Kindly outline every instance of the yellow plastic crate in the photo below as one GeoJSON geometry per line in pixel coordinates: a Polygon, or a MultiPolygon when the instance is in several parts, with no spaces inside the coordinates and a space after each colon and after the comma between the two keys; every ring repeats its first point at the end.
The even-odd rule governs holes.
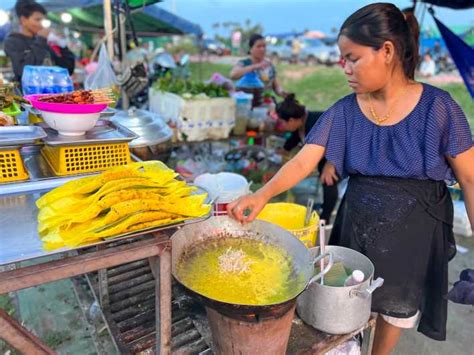
{"type": "Polygon", "coordinates": [[[101,171],[113,167],[127,164],[131,162],[128,143],[117,143],[115,144],[100,144],[94,145],[72,146],[55,147],[51,146],[44,146],[41,152],[56,175],[62,176],[67,175],[71,175],[101,171]]]}
{"type": "Polygon", "coordinates": [[[18,149],[14,149],[12,150],[0,150],[0,183],[17,181],[24,180],[28,179],[29,176],[25,169],[18,149]]]}

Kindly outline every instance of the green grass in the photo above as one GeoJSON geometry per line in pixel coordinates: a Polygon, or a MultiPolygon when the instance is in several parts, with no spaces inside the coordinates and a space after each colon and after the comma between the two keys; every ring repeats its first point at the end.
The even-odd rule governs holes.
{"type": "MultiPolygon", "coordinates": [[[[13,302],[11,298],[8,294],[3,294],[5,295],[0,295],[0,308],[4,310],[7,314],[13,317],[14,317],[15,312],[15,308],[13,304],[13,302]]],[[[9,351],[11,355],[14,355],[21,354],[12,348],[4,341],[0,339],[0,354],[5,354],[9,351]]]]}
{"type": "Polygon", "coordinates": [[[351,92],[343,73],[341,69],[319,66],[313,68],[304,66],[286,65],[279,65],[277,71],[279,74],[280,82],[285,91],[295,93],[297,98],[310,110],[324,111],[339,99],[351,92]],[[306,71],[313,71],[296,78],[291,77],[291,72],[306,71]]]}
{"type": "Polygon", "coordinates": [[[449,92],[451,95],[462,108],[466,115],[470,121],[472,131],[474,128],[474,102],[466,88],[463,84],[448,84],[440,86],[439,87],[449,92]]]}
{"type": "MultiPolygon", "coordinates": [[[[329,107],[340,98],[352,92],[347,85],[343,72],[340,68],[319,66],[313,68],[301,65],[297,65],[279,64],[277,68],[278,77],[284,89],[289,92],[294,92],[299,100],[303,103],[311,110],[318,110],[323,111],[329,107]]],[[[463,84],[449,84],[438,86],[449,92],[462,108],[470,121],[471,129],[474,134],[474,102],[463,84]]],[[[232,66],[227,64],[205,63],[200,64],[196,63],[191,63],[191,75],[193,79],[199,80],[199,78],[205,80],[209,79],[214,72],[218,72],[228,77],[232,66]]]]}

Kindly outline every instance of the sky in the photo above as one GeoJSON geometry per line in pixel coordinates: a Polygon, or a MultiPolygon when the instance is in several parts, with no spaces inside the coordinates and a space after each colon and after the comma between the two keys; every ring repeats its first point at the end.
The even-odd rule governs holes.
{"type": "MultiPolygon", "coordinates": [[[[375,1],[353,0],[166,0],[160,6],[188,20],[201,25],[204,31],[211,36],[215,33],[211,25],[216,22],[235,21],[242,23],[247,17],[254,22],[262,24],[266,34],[282,33],[307,29],[327,31],[334,27],[339,28],[344,19],[359,8],[375,1]]],[[[443,8],[434,8],[438,18],[447,25],[466,24],[474,25],[474,9],[457,11],[443,8]]],[[[392,2],[401,9],[411,6],[412,0],[401,0],[392,2]]],[[[424,24],[434,26],[431,15],[426,14],[424,18],[424,24]]]]}
{"type": "MultiPolygon", "coordinates": [[[[321,30],[327,32],[334,27],[339,28],[345,18],[360,7],[376,1],[358,0],[164,0],[159,6],[201,26],[206,34],[212,37],[214,33],[212,26],[215,22],[236,21],[242,23],[247,19],[251,19],[253,23],[260,23],[264,28],[266,34],[275,34],[295,31],[302,31],[306,29],[321,30]]],[[[474,9],[464,10],[453,10],[442,8],[436,8],[437,17],[447,25],[467,24],[474,25],[474,9]]],[[[16,0],[0,0],[0,8],[10,8],[14,6],[16,0]]],[[[392,0],[400,9],[411,5],[411,0],[392,0]]],[[[423,24],[434,26],[430,15],[425,14],[423,24]]],[[[220,34],[225,34],[222,30],[220,34]]]]}

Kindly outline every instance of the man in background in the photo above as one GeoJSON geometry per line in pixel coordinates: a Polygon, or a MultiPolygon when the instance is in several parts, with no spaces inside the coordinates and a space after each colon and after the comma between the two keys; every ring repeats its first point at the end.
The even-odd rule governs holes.
{"type": "Polygon", "coordinates": [[[4,45],[5,52],[12,62],[13,70],[17,81],[21,82],[24,65],[56,65],[62,67],[67,68],[70,74],[74,72],[75,60],[73,53],[67,48],[65,39],[60,37],[48,29],[43,27],[42,22],[46,14],[46,10],[42,5],[31,0],[18,0],[15,6],[15,11],[18,17],[20,25],[20,31],[11,33],[6,37],[4,45]]]}

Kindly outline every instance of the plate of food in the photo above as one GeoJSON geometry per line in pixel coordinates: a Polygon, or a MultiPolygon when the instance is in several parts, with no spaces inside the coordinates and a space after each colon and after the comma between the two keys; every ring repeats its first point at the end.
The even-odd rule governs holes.
{"type": "Polygon", "coordinates": [[[108,89],[101,89],[99,90],[80,90],[69,93],[57,94],[38,94],[25,96],[32,106],[39,111],[46,124],[52,128],[58,131],[60,135],[69,136],[79,136],[83,135],[94,127],[100,117],[102,111],[106,109],[109,104],[114,102],[112,90],[108,89]]]}
{"type": "Polygon", "coordinates": [[[31,102],[31,105],[35,108],[41,111],[48,112],[62,113],[79,114],[86,114],[99,113],[106,109],[108,105],[115,102],[113,94],[111,89],[99,89],[97,90],[79,90],[68,93],[56,94],[40,94],[28,95],[24,98],[31,102]]]}

